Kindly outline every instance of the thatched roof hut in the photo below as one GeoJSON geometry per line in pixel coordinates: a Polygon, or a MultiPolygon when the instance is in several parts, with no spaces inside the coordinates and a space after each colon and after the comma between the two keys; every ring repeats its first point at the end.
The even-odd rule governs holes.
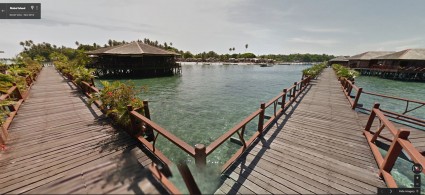
{"type": "Polygon", "coordinates": [[[175,62],[176,56],[179,56],[179,54],[146,44],[139,42],[133,42],[125,44],[98,49],[96,50],[87,52],[85,53],[94,58],[94,62],[88,67],[97,69],[96,73],[100,76],[135,76],[140,77],[153,76],[172,75],[178,71],[180,71],[180,66],[175,62]]]}
{"type": "Polygon", "coordinates": [[[340,64],[346,66],[348,65],[348,57],[344,56],[337,56],[337,57],[330,60],[329,60],[328,64],[331,65],[336,64],[340,64]]]}
{"type": "Polygon", "coordinates": [[[384,66],[396,68],[401,67],[401,68],[406,67],[413,67],[417,68],[421,67],[421,68],[425,67],[425,49],[407,49],[401,51],[392,53],[387,55],[376,57],[373,59],[379,61],[379,64],[381,64],[384,66]]]}
{"type": "Polygon", "coordinates": [[[348,61],[349,67],[356,68],[366,68],[377,62],[376,61],[375,58],[393,53],[395,53],[392,51],[370,51],[366,52],[352,56],[348,58],[349,62],[348,61]]]}

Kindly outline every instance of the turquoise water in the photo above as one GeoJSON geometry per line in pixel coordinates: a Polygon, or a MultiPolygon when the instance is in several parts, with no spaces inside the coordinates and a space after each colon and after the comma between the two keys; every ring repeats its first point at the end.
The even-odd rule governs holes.
{"type": "MultiPolygon", "coordinates": [[[[149,104],[152,120],[192,146],[199,143],[208,145],[260,107],[260,102],[266,102],[280,93],[283,89],[288,87],[295,82],[301,80],[301,70],[309,67],[304,65],[276,65],[272,67],[262,67],[255,65],[182,65],[182,76],[131,80],[137,87],[145,86],[148,90],[140,95],[141,99],[149,100],[149,104]]],[[[240,147],[236,144],[226,141],[223,145],[211,154],[207,159],[208,163],[220,165],[227,161],[230,157],[240,147]]],[[[184,159],[190,161],[194,160],[160,136],[156,146],[174,162],[184,159]]],[[[247,139],[255,132],[258,119],[254,119],[247,127],[245,135],[247,139]]]]}
{"type": "MultiPolygon", "coordinates": [[[[384,79],[376,77],[362,76],[356,78],[355,83],[358,87],[362,87],[364,91],[372,92],[381,94],[409,99],[414,100],[425,101],[425,83],[415,82],[407,82],[384,79]]],[[[402,113],[405,111],[406,103],[405,101],[394,100],[370,95],[362,94],[359,101],[365,108],[371,109],[374,103],[376,102],[381,104],[380,108],[391,111],[402,113]]],[[[423,119],[425,119],[425,107],[422,107],[411,112],[407,113],[407,115],[412,116],[423,119]]],[[[409,109],[414,108],[419,105],[417,104],[413,103],[409,103],[409,109]]]]}
{"type": "MultiPolygon", "coordinates": [[[[360,76],[355,81],[357,86],[362,87],[366,91],[392,96],[405,98],[415,100],[425,101],[425,84],[417,82],[407,82],[384,79],[378,77],[360,76]]],[[[404,187],[409,188],[413,187],[413,173],[411,169],[413,162],[400,158],[398,158],[391,173],[396,181],[397,185],[400,187],[404,187]]],[[[406,105],[405,101],[393,100],[370,95],[362,94],[359,103],[363,104],[365,108],[371,108],[375,102],[381,104],[380,108],[391,111],[394,111],[399,113],[403,113],[406,105]]],[[[425,119],[425,106],[409,113],[407,115],[413,116],[418,118],[425,119]]],[[[421,173],[421,194],[425,194],[425,180],[424,174],[421,173]]],[[[419,104],[410,103],[409,108],[413,108],[419,104]]],[[[381,149],[380,151],[382,155],[386,155],[386,151],[381,149]]]]}
{"type": "MultiPolygon", "coordinates": [[[[144,87],[148,90],[140,94],[141,98],[149,101],[152,120],[192,146],[199,143],[205,144],[206,146],[233,127],[250,114],[259,108],[261,102],[266,102],[301,78],[301,70],[310,66],[296,65],[276,65],[272,67],[262,67],[250,65],[182,65],[182,76],[131,80],[137,87],[144,87]]],[[[365,90],[395,96],[399,96],[412,99],[423,100],[425,89],[422,83],[402,82],[370,77],[360,77],[356,79],[356,84],[365,90]]],[[[192,171],[195,175],[195,180],[204,182],[198,182],[203,192],[212,193],[218,181],[211,178],[218,178],[220,168],[236,151],[240,146],[227,141],[207,158],[209,168],[202,172],[196,170],[192,171]]],[[[193,165],[193,158],[183,152],[164,138],[159,136],[156,145],[163,153],[173,161],[177,163],[182,159],[193,165]]],[[[406,187],[411,184],[408,162],[398,161],[393,171],[398,183],[406,187]]],[[[380,102],[383,108],[393,109],[399,107],[397,102],[384,104],[386,100],[378,99],[364,94],[359,101],[366,107],[371,108],[374,102],[380,102]]],[[[247,139],[256,131],[257,118],[247,125],[245,137],[247,139]]],[[[174,176],[172,181],[184,192],[185,188],[183,182],[174,176]]],[[[415,116],[423,118],[425,108],[411,113],[415,116]]],[[[177,168],[173,167],[173,173],[178,174],[177,168]]],[[[191,170],[195,168],[190,165],[191,170]]],[[[130,80],[121,80],[125,82],[130,80]]]]}
{"type": "MultiPolygon", "coordinates": [[[[262,67],[254,65],[183,65],[181,76],[131,80],[137,87],[144,87],[148,90],[140,94],[141,99],[148,100],[152,120],[184,141],[193,146],[199,143],[207,146],[234,126],[259,108],[261,102],[266,102],[276,96],[284,89],[301,79],[301,71],[310,65],[276,65],[272,67],[262,67]]],[[[208,168],[202,171],[194,168],[194,159],[188,155],[160,135],[155,146],[175,163],[185,160],[189,165],[202,192],[209,194],[214,192],[219,178],[221,166],[241,147],[227,140],[207,158],[208,168]]],[[[245,132],[245,140],[249,139],[256,130],[258,117],[247,125],[245,132]]],[[[172,177],[172,181],[184,194],[188,192],[181,177],[172,177]]],[[[172,166],[172,173],[179,175],[177,168],[172,166]]],[[[272,114],[269,110],[265,113],[272,114]]],[[[120,80],[126,82],[130,80],[120,80]]]]}

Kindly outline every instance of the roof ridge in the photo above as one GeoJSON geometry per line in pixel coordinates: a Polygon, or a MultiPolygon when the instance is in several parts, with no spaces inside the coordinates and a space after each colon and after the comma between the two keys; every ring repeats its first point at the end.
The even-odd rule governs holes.
{"type": "Polygon", "coordinates": [[[401,54],[399,58],[403,58],[401,57],[408,53],[411,49],[407,49],[405,50],[404,50],[403,54],[401,54]]]}
{"type": "Polygon", "coordinates": [[[136,44],[140,50],[141,53],[144,53],[143,49],[141,48],[139,44],[140,42],[137,41],[136,44]]]}
{"type": "Polygon", "coordinates": [[[110,51],[123,47],[127,45],[130,45],[132,43],[126,43],[128,44],[124,44],[117,46],[119,47],[115,47],[105,51],[105,52],[110,51]]]}

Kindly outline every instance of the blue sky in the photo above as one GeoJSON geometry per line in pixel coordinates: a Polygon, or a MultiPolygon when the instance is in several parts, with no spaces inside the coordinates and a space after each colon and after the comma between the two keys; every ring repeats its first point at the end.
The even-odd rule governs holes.
{"type": "MultiPolygon", "coordinates": [[[[75,47],[75,42],[104,44],[110,39],[131,41],[146,38],[163,42],[171,42],[179,49],[191,51],[195,53],[213,50],[219,53],[229,53],[228,48],[235,47],[237,53],[252,52],[257,54],[324,53],[338,55],[353,55],[371,50],[396,51],[408,48],[425,48],[425,1],[419,0],[400,1],[388,0],[361,1],[343,0],[227,0],[202,1],[196,0],[173,1],[157,0],[153,1],[135,0],[44,0],[40,1],[18,1],[22,2],[42,2],[42,20],[0,20],[0,50],[5,51],[0,57],[10,57],[15,55],[22,49],[18,42],[29,39],[38,42],[48,42],[54,44],[75,47]],[[244,44],[249,44],[249,49],[245,49],[244,44]]],[[[2,4],[8,2],[1,0],[2,4]]]]}

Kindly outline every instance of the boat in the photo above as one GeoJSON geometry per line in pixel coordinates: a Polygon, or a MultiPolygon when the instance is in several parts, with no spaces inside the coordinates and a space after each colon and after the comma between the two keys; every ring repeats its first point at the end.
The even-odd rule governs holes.
{"type": "Polygon", "coordinates": [[[274,65],[272,64],[259,64],[261,68],[262,67],[272,67],[274,65]]]}

